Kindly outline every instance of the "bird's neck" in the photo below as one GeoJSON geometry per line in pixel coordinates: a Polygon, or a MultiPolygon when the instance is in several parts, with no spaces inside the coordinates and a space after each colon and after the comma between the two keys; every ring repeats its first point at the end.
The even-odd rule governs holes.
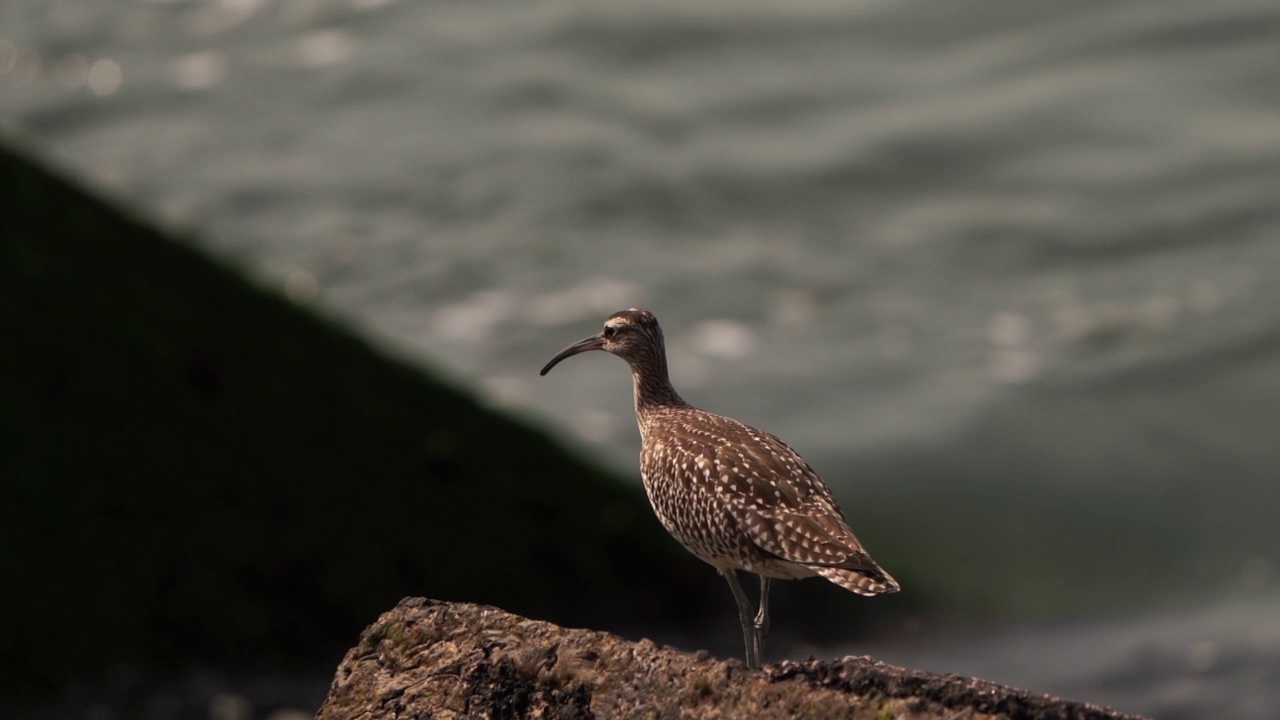
{"type": "Polygon", "coordinates": [[[635,407],[637,419],[642,437],[646,435],[649,425],[662,410],[674,407],[688,407],[688,403],[683,400],[675,390],[670,381],[665,356],[640,362],[632,363],[632,371],[635,407]]]}

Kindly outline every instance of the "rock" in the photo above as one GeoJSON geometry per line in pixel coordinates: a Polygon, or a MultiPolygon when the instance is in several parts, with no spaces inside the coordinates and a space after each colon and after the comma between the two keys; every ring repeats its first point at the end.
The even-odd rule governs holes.
{"type": "Polygon", "coordinates": [[[317,720],[416,718],[693,718],[750,717],[754,720],[804,717],[932,720],[980,718],[1102,720],[1137,718],[1101,707],[1025,692],[974,679],[906,670],[860,656],[833,661],[782,662],[754,672],[737,660],[716,660],[704,652],[690,653],[597,631],[563,628],[550,623],[523,618],[492,607],[408,597],[366,629],[340,665],[317,720]]]}

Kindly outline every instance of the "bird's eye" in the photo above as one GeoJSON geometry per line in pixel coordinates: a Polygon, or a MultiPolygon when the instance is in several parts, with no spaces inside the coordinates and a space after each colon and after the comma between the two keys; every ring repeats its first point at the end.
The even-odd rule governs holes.
{"type": "Polygon", "coordinates": [[[603,330],[603,334],[606,339],[610,339],[614,337],[616,333],[616,327],[610,326],[606,326],[603,330]]]}

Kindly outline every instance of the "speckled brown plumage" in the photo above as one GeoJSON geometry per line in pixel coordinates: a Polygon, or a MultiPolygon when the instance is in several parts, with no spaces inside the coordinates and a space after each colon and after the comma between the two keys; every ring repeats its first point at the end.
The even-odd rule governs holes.
{"type": "Polygon", "coordinates": [[[864,550],[824,482],[803,458],[779,438],[722,415],[690,406],[676,393],[669,380],[662,333],[655,317],[646,310],[632,309],[610,315],[600,333],[565,348],[543,368],[542,375],[568,356],[600,349],[624,358],[632,368],[636,416],[642,439],[640,462],[645,490],[660,522],[685,548],[720,571],[731,586],[740,611],[749,664],[758,665],[760,649],[768,623],[767,598],[770,578],[795,579],[818,575],[862,596],[896,592],[899,585],[864,550]],[[735,573],[741,569],[761,576],[761,607],[753,620],[735,573]]]}
{"type": "Polygon", "coordinates": [[[853,533],[826,485],[803,458],[777,437],[721,415],[685,405],[645,407],[638,416],[643,440],[641,467],[645,488],[659,520],[688,550],[719,569],[739,569],[770,577],[792,579],[821,575],[859,594],[872,595],[896,589],[896,583],[869,557],[853,533]]]}

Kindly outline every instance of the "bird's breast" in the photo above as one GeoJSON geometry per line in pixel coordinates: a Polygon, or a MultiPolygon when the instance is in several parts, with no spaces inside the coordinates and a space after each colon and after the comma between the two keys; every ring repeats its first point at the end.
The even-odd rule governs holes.
{"type": "Polygon", "coordinates": [[[724,567],[739,566],[749,543],[730,507],[718,497],[713,484],[716,480],[713,466],[706,459],[684,456],[660,442],[646,444],[641,456],[641,475],[648,499],[661,524],[689,551],[711,564],[724,567]]]}

